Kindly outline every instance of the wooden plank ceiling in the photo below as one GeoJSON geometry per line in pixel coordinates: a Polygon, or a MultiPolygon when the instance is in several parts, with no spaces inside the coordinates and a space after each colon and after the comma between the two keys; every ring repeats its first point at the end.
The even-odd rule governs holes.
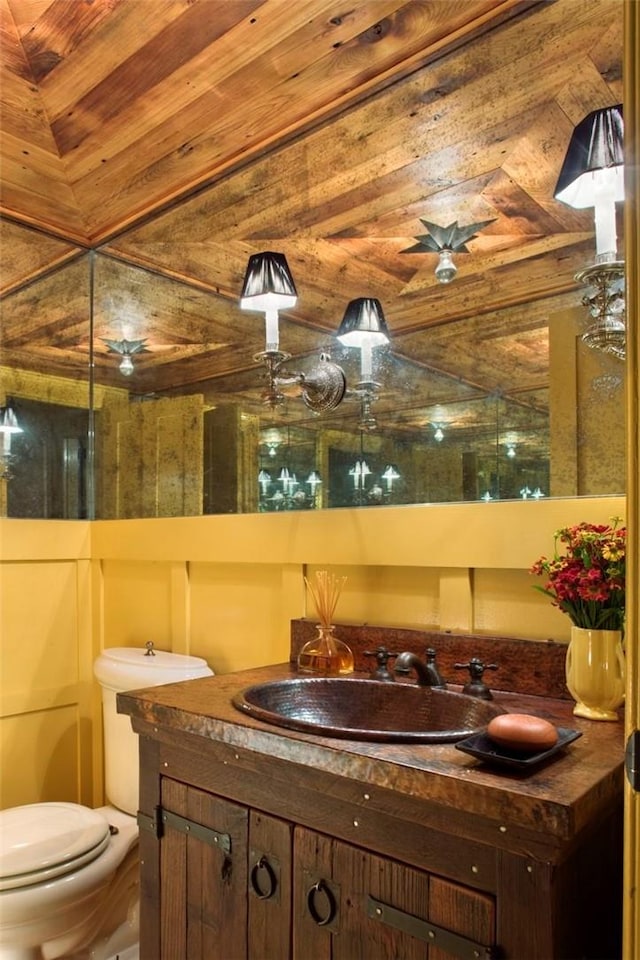
{"type": "Polygon", "coordinates": [[[552,194],[572,130],[588,111],[622,101],[622,3],[618,0],[366,0],[352,4],[320,0],[0,0],[2,40],[2,363],[22,368],[85,377],[92,346],[97,380],[146,395],[201,390],[210,400],[221,393],[254,403],[260,398],[253,355],[265,346],[262,319],[239,310],[238,299],[248,255],[266,249],[285,252],[299,289],[298,305],[281,317],[281,345],[299,359],[331,347],[333,357],[351,363],[332,340],[348,300],[364,295],[381,299],[392,338],[383,391],[387,410],[487,395],[523,396],[537,409],[544,409],[548,375],[548,319],[581,298],[574,274],[594,257],[592,215],[557,204],[552,194]],[[421,218],[443,225],[491,221],[457,258],[458,276],[445,288],[434,277],[435,254],[405,252],[425,230],[421,218]],[[135,357],[135,374],[125,383],[103,339],[145,339],[146,350],[135,357]],[[93,254],[94,303],[89,307],[89,248],[93,254]]]}

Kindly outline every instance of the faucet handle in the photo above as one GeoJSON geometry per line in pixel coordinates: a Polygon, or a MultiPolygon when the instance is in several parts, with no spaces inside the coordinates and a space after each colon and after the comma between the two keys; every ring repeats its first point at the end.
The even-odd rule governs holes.
{"type": "Polygon", "coordinates": [[[494,699],[491,691],[482,678],[485,670],[498,670],[498,664],[485,664],[480,658],[474,657],[467,663],[454,663],[454,669],[468,669],[470,677],[469,681],[463,688],[463,693],[472,696],[488,700],[494,699]]]}
{"type": "Polygon", "coordinates": [[[390,652],[385,646],[378,646],[375,651],[364,651],[364,655],[368,657],[375,657],[377,662],[377,666],[370,675],[370,679],[378,680],[388,682],[394,682],[395,678],[388,668],[388,661],[393,658],[397,657],[398,653],[390,652]]]}

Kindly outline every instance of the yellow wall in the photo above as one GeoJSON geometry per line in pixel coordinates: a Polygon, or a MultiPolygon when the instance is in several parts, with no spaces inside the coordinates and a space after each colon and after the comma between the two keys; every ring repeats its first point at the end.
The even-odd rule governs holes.
{"type": "Polygon", "coordinates": [[[0,805],[10,806],[42,799],[76,800],[80,796],[90,796],[93,786],[91,730],[94,713],[94,687],[91,668],[92,663],[90,524],[85,522],[1,521],[0,532],[0,746],[1,750],[0,805]]]}
{"type": "Polygon", "coordinates": [[[307,614],[303,575],[322,566],[349,577],[337,611],[337,620],[491,633],[538,639],[569,640],[569,622],[536,591],[527,569],[540,554],[551,552],[556,528],[583,520],[602,523],[624,513],[624,498],[434,505],[297,513],[84,522],[0,520],[1,735],[2,763],[0,803],[4,806],[51,799],[77,800],[91,805],[102,802],[99,693],[92,679],[92,662],[103,647],[155,643],[158,648],[205,657],[217,673],[287,659],[290,620],[307,614]]]}

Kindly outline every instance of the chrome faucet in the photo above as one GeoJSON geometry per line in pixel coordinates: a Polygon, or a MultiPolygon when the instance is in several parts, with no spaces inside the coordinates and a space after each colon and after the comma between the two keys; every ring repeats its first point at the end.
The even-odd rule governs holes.
{"type": "Polygon", "coordinates": [[[396,674],[408,675],[413,668],[416,672],[418,685],[440,688],[445,688],[446,684],[439,672],[436,662],[436,651],[432,648],[428,648],[426,652],[426,663],[417,655],[408,651],[401,653],[397,656],[394,669],[396,674]]]}

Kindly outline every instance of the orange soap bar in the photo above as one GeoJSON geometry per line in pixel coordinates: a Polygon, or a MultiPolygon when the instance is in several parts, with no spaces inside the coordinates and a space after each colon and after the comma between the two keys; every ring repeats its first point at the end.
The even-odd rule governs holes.
{"type": "Polygon", "coordinates": [[[553,724],[539,717],[523,714],[511,714],[507,713],[493,718],[487,726],[487,735],[497,744],[507,748],[531,753],[549,749],[558,742],[558,731],[553,724]]]}

